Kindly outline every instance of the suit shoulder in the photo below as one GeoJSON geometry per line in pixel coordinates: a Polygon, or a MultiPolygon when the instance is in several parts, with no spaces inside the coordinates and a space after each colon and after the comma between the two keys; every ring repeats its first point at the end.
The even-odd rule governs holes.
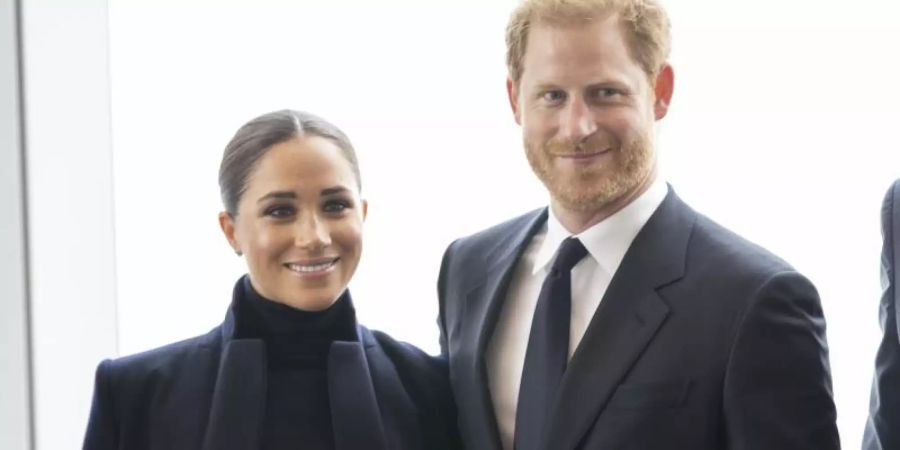
{"type": "Polygon", "coordinates": [[[691,251],[695,256],[694,261],[702,261],[702,264],[710,268],[727,268],[735,275],[744,274],[760,277],[768,277],[781,272],[795,272],[794,268],[785,260],[759,245],[730,230],[701,214],[698,214],[695,230],[691,238],[691,251]]]}
{"type": "Polygon", "coordinates": [[[114,378],[122,381],[140,379],[156,374],[164,375],[176,371],[183,363],[191,361],[198,351],[204,351],[219,344],[221,333],[219,326],[208,333],[165,345],[157,348],[109,360],[107,364],[107,369],[114,378]]]}
{"type": "Polygon", "coordinates": [[[403,384],[420,401],[432,402],[437,398],[449,393],[449,382],[447,374],[448,370],[445,358],[440,356],[432,356],[411,344],[398,341],[380,331],[370,331],[379,348],[387,357],[396,370],[403,384]]]}
{"type": "Polygon", "coordinates": [[[470,273],[473,269],[477,271],[491,255],[502,254],[504,250],[514,244],[517,236],[526,231],[539,222],[541,217],[546,215],[547,208],[539,208],[490,227],[475,233],[458,239],[451,244],[445,252],[442,264],[442,275],[450,274],[470,273]],[[459,269],[464,269],[460,273],[459,269]]]}
{"type": "Polygon", "coordinates": [[[522,229],[534,221],[536,217],[546,212],[547,208],[538,208],[475,233],[461,238],[456,241],[456,245],[461,248],[478,248],[498,242],[508,237],[511,232],[522,229]]]}
{"type": "Polygon", "coordinates": [[[435,363],[436,358],[429,355],[414,345],[404,342],[398,341],[382,331],[366,329],[372,336],[377,344],[388,357],[399,369],[417,371],[417,375],[433,373],[437,370],[435,363]]]}

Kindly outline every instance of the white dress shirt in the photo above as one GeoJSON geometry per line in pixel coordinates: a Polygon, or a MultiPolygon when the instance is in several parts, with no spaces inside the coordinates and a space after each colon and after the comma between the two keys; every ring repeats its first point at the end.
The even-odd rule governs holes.
{"type": "MultiPolygon", "coordinates": [[[[513,443],[517,402],[527,345],[539,293],[557,250],[563,240],[572,235],[558,220],[551,208],[547,223],[533,238],[516,266],[496,327],[487,348],[486,359],[491,396],[504,450],[513,450],[513,443]]],[[[569,355],[571,359],[625,254],[638,233],[663,200],[667,193],[667,184],[658,178],[650,188],[621,210],[581,233],[577,235],[590,254],[572,268],[571,277],[572,292],[569,355]]]]}

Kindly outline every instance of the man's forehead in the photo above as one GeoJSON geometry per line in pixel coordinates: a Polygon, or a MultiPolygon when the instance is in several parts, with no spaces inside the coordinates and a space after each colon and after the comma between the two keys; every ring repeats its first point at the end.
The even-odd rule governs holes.
{"type": "Polygon", "coordinates": [[[603,51],[623,49],[627,49],[627,42],[620,22],[617,18],[611,17],[604,20],[583,20],[575,22],[544,22],[536,23],[530,28],[527,38],[524,55],[525,59],[536,51],[542,53],[553,52],[553,54],[568,50],[588,50],[603,51]]]}
{"type": "Polygon", "coordinates": [[[554,73],[566,74],[573,71],[606,72],[637,63],[631,57],[627,42],[618,30],[617,25],[613,24],[596,24],[592,26],[563,27],[547,25],[532,29],[529,37],[530,41],[523,59],[523,76],[529,72],[550,75],[554,73]]]}
{"type": "Polygon", "coordinates": [[[587,12],[575,14],[563,14],[540,16],[534,17],[529,26],[530,30],[542,28],[571,29],[584,28],[599,25],[617,27],[622,24],[621,15],[608,12],[596,11],[598,12],[587,12]]]}

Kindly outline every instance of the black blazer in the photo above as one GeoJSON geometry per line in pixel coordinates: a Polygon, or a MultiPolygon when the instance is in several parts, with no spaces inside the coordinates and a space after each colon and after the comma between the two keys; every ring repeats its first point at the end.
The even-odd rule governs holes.
{"type": "MultiPolygon", "coordinates": [[[[671,190],[630,246],[567,369],[551,417],[544,450],[709,449],[824,450],[839,449],[823,314],[814,286],[783,261],[688,208],[671,190]]],[[[468,449],[496,450],[501,448],[487,380],[485,355],[514,267],[531,239],[547,219],[547,209],[535,211],[451,244],[444,257],[439,282],[441,339],[442,351],[449,356],[450,377],[459,411],[460,432],[468,449]]]]}
{"type": "MultiPolygon", "coordinates": [[[[266,397],[266,367],[264,342],[257,339],[234,339],[235,307],[232,303],[224,322],[207,334],[143,353],[102,362],[97,370],[93,404],[84,445],[84,450],[258,450],[266,397]]],[[[359,342],[333,342],[328,361],[328,385],[336,450],[454,450],[461,447],[454,423],[455,414],[446,377],[446,364],[443,359],[430,357],[413,346],[395,341],[385,334],[357,326],[359,342]]]]}
{"type": "Polygon", "coordinates": [[[900,213],[900,178],[893,183],[885,196],[881,213],[883,241],[881,264],[881,278],[883,293],[881,298],[879,315],[883,336],[876,358],[876,370],[870,404],[870,414],[865,428],[863,450],[900,449],[900,344],[898,328],[900,324],[900,292],[896,289],[900,278],[900,267],[895,262],[900,254],[900,213]]]}

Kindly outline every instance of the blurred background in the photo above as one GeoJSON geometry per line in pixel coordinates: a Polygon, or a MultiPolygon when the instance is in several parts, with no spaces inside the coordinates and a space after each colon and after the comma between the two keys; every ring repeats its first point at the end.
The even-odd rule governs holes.
{"type": "MultiPolygon", "coordinates": [[[[262,113],[283,108],[306,110],[327,118],[349,134],[360,155],[365,197],[370,201],[363,260],[351,285],[361,322],[434,353],[438,351],[436,279],[443,250],[452,240],[547,203],[546,193],[527,165],[505,95],[504,27],[515,0],[1,0],[0,5],[0,368],[0,449],[80,449],[90,404],[94,371],[101,359],[138,352],[205,332],[223,320],[234,281],[245,271],[219,232],[217,170],[223,147],[241,124],[262,113]]],[[[696,209],[785,258],[817,284],[826,314],[839,427],[846,449],[860,446],[878,340],[880,203],[891,181],[899,177],[900,61],[895,56],[900,40],[900,3],[893,0],[830,1],[826,0],[664,0],[672,20],[676,90],[669,116],[659,125],[662,176],[696,209]]]]}

